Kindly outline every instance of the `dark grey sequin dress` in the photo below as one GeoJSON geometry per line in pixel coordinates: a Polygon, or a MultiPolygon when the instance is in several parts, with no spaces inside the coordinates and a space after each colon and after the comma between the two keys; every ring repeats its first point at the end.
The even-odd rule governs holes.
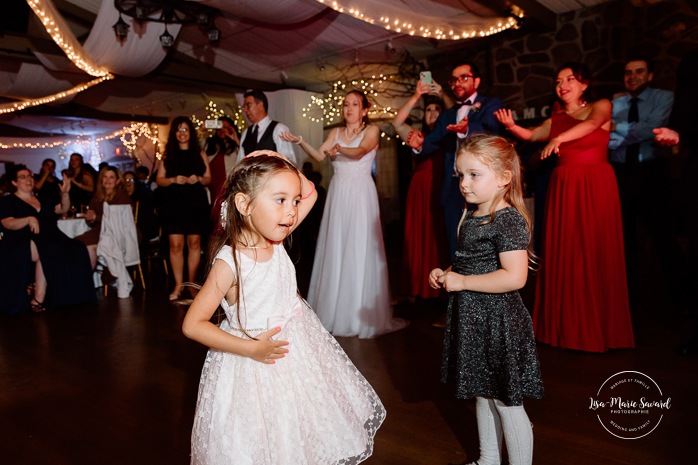
{"type": "MultiPolygon", "coordinates": [[[[466,291],[450,293],[442,365],[442,382],[456,381],[456,397],[465,399],[479,396],[496,398],[510,405],[522,405],[523,398],[542,398],[543,389],[530,316],[517,291],[495,294],[466,291]]],[[[501,269],[498,256],[500,252],[527,249],[529,237],[524,219],[514,208],[508,207],[496,212],[494,221],[484,225],[491,217],[472,217],[470,212],[462,224],[459,236],[459,247],[451,270],[464,275],[480,275],[501,269]]]]}

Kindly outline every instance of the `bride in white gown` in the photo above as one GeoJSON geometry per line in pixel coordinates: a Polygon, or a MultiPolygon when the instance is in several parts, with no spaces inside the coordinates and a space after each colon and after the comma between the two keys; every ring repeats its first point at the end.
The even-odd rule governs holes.
{"type": "Polygon", "coordinates": [[[343,103],[344,126],[333,129],[324,143],[317,150],[300,137],[289,133],[282,134],[282,139],[299,144],[307,154],[319,162],[330,156],[334,172],[329,188],[318,239],[308,296],[308,301],[327,330],[336,336],[355,336],[369,338],[402,328],[407,324],[404,320],[393,318],[392,313],[387,265],[380,219],[377,191],[371,173],[380,137],[378,128],[368,121],[368,101],[362,92],[354,90],[347,94],[343,103]]]}

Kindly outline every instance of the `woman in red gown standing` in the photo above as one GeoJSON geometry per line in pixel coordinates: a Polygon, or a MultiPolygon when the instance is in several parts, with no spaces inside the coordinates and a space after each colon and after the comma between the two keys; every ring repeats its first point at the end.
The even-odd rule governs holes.
{"type": "MultiPolygon", "coordinates": [[[[443,249],[446,237],[443,228],[442,208],[439,202],[440,183],[443,166],[442,153],[435,157],[417,158],[407,194],[404,232],[403,263],[402,295],[410,299],[417,297],[426,299],[439,297],[439,291],[430,287],[427,279],[430,272],[438,263],[442,263],[447,253],[443,249]]],[[[403,141],[407,141],[410,134],[416,130],[406,123],[411,111],[424,94],[441,94],[441,86],[435,83],[427,84],[420,80],[417,84],[415,92],[398,112],[392,124],[396,131],[403,141]]],[[[435,98],[429,99],[425,97],[424,115],[421,126],[421,131],[425,137],[432,129],[438,117],[445,109],[443,101],[435,98]]],[[[447,98],[449,108],[453,103],[447,98]]]]}
{"type": "Polygon", "coordinates": [[[592,352],[603,352],[609,349],[635,347],[628,300],[619,195],[612,167],[606,159],[612,108],[610,101],[604,99],[591,103],[589,99],[590,71],[582,63],[567,63],[559,68],[556,81],[557,109],[539,128],[527,129],[516,125],[509,110],[500,110],[495,114],[507,129],[521,139],[533,141],[549,141],[541,153],[541,159],[556,154],[560,157],[551,177],[546,200],[544,231],[542,236],[541,267],[537,281],[536,298],[533,314],[534,329],[538,340],[553,346],[592,352]]]}

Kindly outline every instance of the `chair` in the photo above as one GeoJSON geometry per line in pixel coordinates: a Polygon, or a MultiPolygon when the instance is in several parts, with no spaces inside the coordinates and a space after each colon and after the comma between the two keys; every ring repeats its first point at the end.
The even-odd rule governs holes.
{"type": "MultiPolygon", "coordinates": [[[[163,250],[163,243],[161,240],[162,230],[158,227],[158,235],[151,237],[142,237],[144,233],[147,234],[154,228],[148,227],[141,229],[139,226],[139,219],[141,214],[141,201],[137,200],[135,205],[134,214],[134,221],[137,226],[139,234],[139,245],[141,261],[146,263],[148,273],[152,278],[152,263],[162,260],[162,265],[167,277],[169,274],[167,259],[168,254],[167,250],[163,250]]],[[[155,212],[146,208],[145,213],[146,214],[155,212]]],[[[143,278],[142,269],[139,268],[141,278],[143,278]]]]}
{"type": "MultiPolygon", "coordinates": [[[[133,214],[130,205],[110,205],[105,202],[104,207],[97,253],[100,263],[104,263],[112,275],[116,277],[116,284],[118,296],[122,298],[128,297],[133,287],[133,282],[126,267],[140,265],[140,255],[138,245],[137,233],[133,214]]],[[[108,291],[105,287],[105,296],[108,291]]]]}

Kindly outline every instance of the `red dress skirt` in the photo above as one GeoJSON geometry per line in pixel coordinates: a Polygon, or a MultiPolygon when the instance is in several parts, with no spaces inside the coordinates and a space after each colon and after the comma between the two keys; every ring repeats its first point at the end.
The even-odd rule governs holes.
{"type": "Polygon", "coordinates": [[[428,283],[428,276],[432,269],[443,266],[446,255],[443,250],[446,243],[446,237],[443,225],[443,211],[439,202],[443,165],[442,154],[419,161],[413,173],[407,195],[405,220],[403,256],[403,294],[424,298],[435,298],[439,296],[439,291],[430,287],[428,283]]]}
{"type": "MultiPolygon", "coordinates": [[[[542,238],[541,265],[538,278],[533,316],[535,335],[539,341],[558,347],[594,352],[601,352],[614,348],[631,348],[635,345],[628,301],[620,201],[614,172],[607,160],[608,131],[599,128],[583,138],[560,145],[559,163],[552,174],[546,200],[544,229],[542,238]]],[[[582,122],[564,113],[553,115],[550,138],[553,138],[582,122]]]]}

